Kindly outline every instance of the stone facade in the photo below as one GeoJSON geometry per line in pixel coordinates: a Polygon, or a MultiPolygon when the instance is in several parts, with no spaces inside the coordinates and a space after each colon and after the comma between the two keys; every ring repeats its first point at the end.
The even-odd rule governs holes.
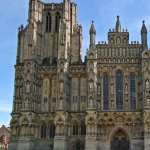
{"type": "Polygon", "coordinates": [[[81,58],[82,40],[82,26],[77,23],[77,5],[69,0],[65,0],[61,3],[44,3],[38,0],[30,0],[29,5],[29,14],[28,23],[26,27],[22,25],[19,29],[18,34],[18,43],[15,80],[15,89],[11,125],[12,135],[9,150],[150,150],[150,58],[150,54],[147,43],[147,31],[144,20],[141,31],[141,42],[129,42],[129,32],[121,27],[119,16],[117,18],[115,29],[108,31],[108,42],[95,43],[96,35],[96,31],[93,21],[89,32],[90,38],[90,43],[84,62],[81,58]]]}

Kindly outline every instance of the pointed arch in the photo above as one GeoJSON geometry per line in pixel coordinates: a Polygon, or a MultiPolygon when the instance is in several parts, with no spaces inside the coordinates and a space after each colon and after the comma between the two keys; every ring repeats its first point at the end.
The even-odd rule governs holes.
{"type": "Polygon", "coordinates": [[[55,22],[55,32],[59,32],[59,30],[60,20],[61,16],[59,12],[56,13],[55,22]]]}
{"type": "Polygon", "coordinates": [[[117,130],[116,130],[113,134],[111,138],[111,142],[110,140],[111,144],[111,150],[129,150],[130,149],[130,145],[129,138],[127,134],[124,130],[120,129],[119,129],[117,130]]]}
{"type": "Polygon", "coordinates": [[[46,16],[46,32],[51,32],[52,24],[52,18],[50,13],[48,12],[46,16]]]}
{"type": "Polygon", "coordinates": [[[130,107],[132,111],[136,110],[136,78],[135,74],[131,73],[133,74],[130,74],[130,107]]]}
{"type": "Polygon", "coordinates": [[[109,78],[108,74],[105,73],[103,76],[103,109],[105,110],[109,110],[109,78]]]}
{"type": "Polygon", "coordinates": [[[124,89],[123,84],[124,76],[122,71],[121,70],[117,70],[116,73],[116,106],[117,110],[121,110],[119,111],[123,110],[123,92],[124,94],[123,89],[124,89]]]}

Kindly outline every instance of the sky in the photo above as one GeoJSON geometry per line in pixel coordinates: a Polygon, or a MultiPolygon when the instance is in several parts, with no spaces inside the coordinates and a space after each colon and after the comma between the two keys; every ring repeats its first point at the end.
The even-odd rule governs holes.
{"type": "MultiPolygon", "coordinates": [[[[89,30],[92,19],[95,23],[95,27],[97,31],[96,41],[107,41],[107,33],[109,29],[115,27],[116,16],[119,15],[121,20],[122,27],[126,29],[127,28],[130,33],[130,41],[140,41],[140,31],[142,23],[142,20],[145,20],[149,33],[150,31],[150,0],[74,0],[78,6],[78,23],[83,26],[83,54],[84,54],[89,44],[89,30]]],[[[28,7],[28,0],[5,0],[1,1],[0,10],[0,126],[3,124],[9,127],[9,124],[11,117],[10,115],[11,113],[13,101],[14,81],[14,67],[16,60],[17,35],[18,27],[22,24],[27,25],[28,7]]],[[[49,2],[60,2],[63,0],[42,0],[49,2]]],[[[150,37],[148,34],[148,42],[150,45],[150,37]]]]}

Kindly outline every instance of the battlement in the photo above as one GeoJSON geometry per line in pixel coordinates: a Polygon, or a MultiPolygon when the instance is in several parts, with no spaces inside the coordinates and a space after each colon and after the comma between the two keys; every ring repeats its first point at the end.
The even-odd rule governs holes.
{"type": "Polygon", "coordinates": [[[63,3],[44,3],[44,10],[54,11],[57,10],[62,10],[63,8],[63,3]]]}

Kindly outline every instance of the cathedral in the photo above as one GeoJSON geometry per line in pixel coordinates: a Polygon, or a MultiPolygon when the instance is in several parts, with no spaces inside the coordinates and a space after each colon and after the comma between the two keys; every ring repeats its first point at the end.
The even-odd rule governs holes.
{"type": "Polygon", "coordinates": [[[11,142],[9,146],[9,150],[150,150],[150,52],[148,49],[147,34],[147,30],[144,20],[141,29],[141,42],[134,41],[130,43],[128,30],[122,28],[119,16],[117,16],[115,27],[108,32],[108,40],[105,42],[100,42],[96,43],[96,31],[93,20],[89,32],[90,39],[89,46],[84,61],[81,56],[82,48],[82,26],[78,24],[77,17],[77,4],[70,0],[64,0],[59,3],[46,3],[41,0],[29,0],[28,22],[26,26],[21,25],[18,30],[18,42],[15,72],[14,98],[13,103],[12,118],[10,123],[11,129],[11,142]]]}

